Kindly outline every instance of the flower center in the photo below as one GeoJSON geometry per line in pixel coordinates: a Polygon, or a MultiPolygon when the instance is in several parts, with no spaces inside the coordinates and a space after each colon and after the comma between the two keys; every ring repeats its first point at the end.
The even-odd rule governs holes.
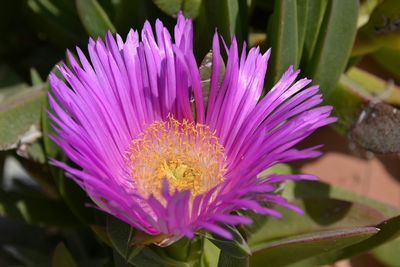
{"type": "Polygon", "coordinates": [[[147,126],[144,130],[137,138],[132,141],[127,153],[127,161],[138,192],[145,197],[151,194],[160,199],[162,198],[160,193],[163,179],[167,179],[170,187],[170,194],[176,190],[190,190],[192,197],[206,192],[221,182],[225,171],[225,156],[223,147],[219,142],[218,137],[206,125],[193,123],[186,120],[179,122],[170,115],[166,121],[158,120],[147,126]]]}

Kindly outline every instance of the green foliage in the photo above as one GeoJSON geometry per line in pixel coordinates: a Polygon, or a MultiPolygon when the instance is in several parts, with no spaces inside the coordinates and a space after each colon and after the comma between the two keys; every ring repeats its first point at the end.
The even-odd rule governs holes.
{"type": "Polygon", "coordinates": [[[187,16],[194,18],[196,18],[199,12],[199,9],[202,1],[200,0],[169,0],[171,1],[165,0],[153,0],[154,3],[164,12],[171,16],[176,16],[176,14],[180,11],[181,11],[187,16]]]}
{"type": "Polygon", "coordinates": [[[297,3],[296,0],[284,0],[282,1],[275,1],[274,12],[270,20],[269,26],[267,34],[268,38],[268,46],[273,48],[273,52],[271,56],[269,73],[267,75],[267,80],[266,84],[267,88],[272,88],[273,85],[290,65],[294,65],[296,69],[298,65],[299,52],[298,48],[299,44],[298,35],[304,34],[304,30],[298,33],[297,3]]]}
{"type": "Polygon", "coordinates": [[[44,102],[45,94],[42,85],[32,87],[28,87],[22,84],[11,87],[3,88],[0,92],[0,101],[1,105],[0,112],[0,126],[2,130],[0,133],[0,150],[14,149],[17,148],[18,144],[25,142],[32,142],[41,136],[39,131],[40,117],[40,110],[44,102]]]}
{"type": "Polygon", "coordinates": [[[253,248],[254,253],[251,259],[251,266],[263,266],[267,261],[275,266],[285,266],[303,259],[329,251],[337,250],[360,242],[371,237],[379,231],[379,229],[372,227],[359,227],[347,229],[325,231],[312,234],[308,234],[290,237],[261,245],[253,248]]]}
{"type": "Polygon", "coordinates": [[[77,0],[76,2],[77,6],[77,10],[81,20],[86,30],[91,36],[95,38],[101,36],[99,37],[104,37],[107,31],[116,32],[116,30],[106,13],[97,1],[98,0],[77,0]]]}
{"type": "Polygon", "coordinates": [[[77,265],[72,257],[70,253],[63,243],[59,243],[56,248],[53,255],[52,263],[52,267],[77,267],[77,265]]]}
{"type": "Polygon", "coordinates": [[[313,79],[316,84],[319,84],[323,93],[328,96],[333,89],[345,68],[350,55],[356,32],[356,27],[358,11],[358,0],[341,0],[337,1],[329,1],[320,30],[313,55],[306,69],[306,74],[313,79]]]}

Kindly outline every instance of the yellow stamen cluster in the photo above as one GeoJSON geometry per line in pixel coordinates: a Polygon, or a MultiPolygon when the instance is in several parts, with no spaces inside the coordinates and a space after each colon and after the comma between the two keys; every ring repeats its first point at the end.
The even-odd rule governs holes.
{"type": "Polygon", "coordinates": [[[141,195],[146,196],[153,194],[161,200],[160,193],[164,176],[168,181],[171,193],[176,190],[190,190],[192,197],[207,191],[222,181],[225,170],[225,157],[224,150],[217,137],[206,125],[193,123],[186,120],[180,122],[170,116],[164,121],[158,120],[147,126],[141,134],[136,139],[132,141],[127,153],[127,159],[136,188],[141,195]]]}

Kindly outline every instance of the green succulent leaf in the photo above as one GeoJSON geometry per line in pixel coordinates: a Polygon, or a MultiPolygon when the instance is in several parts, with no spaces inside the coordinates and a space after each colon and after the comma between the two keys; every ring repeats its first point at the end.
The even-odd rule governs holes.
{"type": "MultiPolygon", "coordinates": [[[[305,69],[311,59],[311,58],[314,53],[317,40],[320,29],[324,15],[328,2],[328,0],[319,0],[321,1],[308,0],[307,2],[306,21],[304,42],[301,57],[301,69],[305,69]]],[[[299,27],[303,27],[300,23],[301,18],[301,14],[299,10],[298,15],[299,27]]]]}
{"type": "Polygon", "coordinates": [[[136,247],[132,245],[134,236],[135,236],[135,231],[132,227],[125,223],[117,219],[112,216],[107,216],[107,231],[109,239],[114,249],[125,259],[129,261],[135,257],[141,251],[142,247],[136,247]]]}
{"type": "Polygon", "coordinates": [[[45,92],[42,85],[31,87],[27,87],[24,85],[19,85],[0,90],[0,101],[1,105],[0,110],[0,129],[7,129],[0,132],[0,150],[4,150],[15,149],[22,144],[32,144],[42,135],[39,129],[41,110],[45,96],[45,92]]]}
{"type": "Polygon", "coordinates": [[[224,229],[225,228],[231,232],[233,236],[233,240],[227,240],[216,235],[207,235],[206,237],[216,246],[221,250],[221,253],[228,254],[232,257],[237,258],[244,258],[251,254],[251,250],[242,234],[239,231],[236,227],[228,225],[224,225],[224,229]]]}
{"type": "Polygon", "coordinates": [[[245,258],[240,258],[234,257],[230,254],[223,251],[221,251],[218,261],[218,267],[245,267],[249,266],[249,256],[243,257],[245,258]]]}
{"type": "Polygon", "coordinates": [[[320,85],[322,91],[325,95],[329,95],[339,79],[345,68],[349,58],[353,44],[356,32],[359,3],[359,0],[339,0],[337,1],[329,1],[319,33],[314,52],[306,70],[306,75],[312,78],[315,83],[320,85]]]}
{"type": "Polygon", "coordinates": [[[251,248],[259,246],[264,243],[291,237],[292,236],[329,230],[340,229],[363,226],[375,225],[384,220],[385,216],[378,211],[364,205],[341,200],[326,198],[306,198],[293,201],[294,204],[304,210],[304,215],[300,216],[292,211],[282,208],[275,208],[283,214],[283,219],[272,218],[269,218],[261,228],[249,236],[248,243],[251,248]],[[285,223],[281,223],[284,219],[285,223]]]}
{"type": "Polygon", "coordinates": [[[183,11],[184,14],[192,18],[196,18],[199,12],[199,9],[201,4],[201,0],[153,0],[153,1],[160,9],[166,13],[171,16],[176,16],[176,15],[179,11],[183,11]]]}
{"type": "Polygon", "coordinates": [[[362,241],[340,249],[328,251],[316,256],[299,262],[293,265],[293,267],[298,266],[318,266],[326,264],[330,264],[342,259],[351,257],[370,250],[384,243],[394,239],[400,235],[400,216],[398,216],[384,221],[375,227],[381,230],[369,238],[362,241]]]}
{"type": "Polygon", "coordinates": [[[217,266],[218,264],[220,253],[220,249],[216,246],[209,240],[205,238],[203,242],[203,247],[201,259],[201,267],[210,267],[217,266]]]}
{"type": "Polygon", "coordinates": [[[195,54],[201,61],[203,56],[207,54],[211,46],[212,37],[217,28],[219,34],[223,37],[227,45],[229,45],[232,37],[235,36],[240,47],[247,38],[247,23],[248,13],[246,0],[221,0],[217,1],[211,0],[203,0],[200,8],[199,15],[196,21],[196,25],[195,32],[200,33],[195,35],[194,46],[197,50],[195,54]]]}
{"type": "Polygon", "coordinates": [[[298,34],[299,34],[298,29],[297,6],[296,0],[283,0],[281,1],[275,1],[274,12],[268,25],[267,36],[268,47],[271,47],[273,52],[269,64],[269,70],[267,74],[266,83],[266,88],[272,88],[272,86],[290,65],[298,66],[297,64],[299,56],[298,53],[298,41],[299,43],[298,34]]]}
{"type": "Polygon", "coordinates": [[[400,261],[400,256],[399,252],[400,244],[400,239],[399,239],[392,241],[378,247],[371,252],[375,259],[384,264],[387,266],[396,266],[400,261]]]}
{"type": "Polygon", "coordinates": [[[77,267],[77,265],[72,256],[68,250],[63,243],[59,243],[56,248],[53,255],[52,262],[52,267],[77,267]]]}
{"type": "Polygon", "coordinates": [[[79,16],[83,25],[90,36],[95,38],[100,36],[104,36],[107,32],[107,31],[116,32],[115,28],[108,16],[97,0],[76,0],[76,4],[79,16]]]}
{"type": "MultiPolygon", "coordinates": [[[[309,6],[311,5],[309,0],[298,0],[296,1],[297,5],[297,24],[298,40],[298,44],[297,59],[296,66],[299,66],[302,53],[306,36],[307,24],[308,18],[309,6]]],[[[312,2],[317,2],[315,1],[311,1],[312,2]]]]}
{"type": "Polygon", "coordinates": [[[371,237],[379,231],[379,229],[372,227],[354,227],[356,228],[351,228],[318,232],[295,236],[275,241],[252,247],[253,254],[250,260],[251,266],[262,266],[267,262],[273,266],[285,266],[291,263],[329,251],[337,250],[360,242],[371,237]]]}
{"type": "Polygon", "coordinates": [[[354,255],[358,254],[361,252],[368,251],[378,246],[394,239],[400,236],[400,215],[395,217],[388,219],[382,222],[376,226],[380,231],[369,239],[362,242],[358,244],[355,244],[344,249],[342,254],[339,256],[342,258],[347,258],[354,255]]]}

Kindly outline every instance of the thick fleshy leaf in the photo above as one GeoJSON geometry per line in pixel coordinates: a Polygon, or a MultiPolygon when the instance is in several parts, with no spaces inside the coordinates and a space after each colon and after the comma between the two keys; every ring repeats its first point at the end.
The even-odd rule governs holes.
{"type": "Polygon", "coordinates": [[[157,247],[151,246],[153,247],[145,247],[140,251],[138,255],[131,259],[130,262],[135,266],[158,267],[188,267],[193,266],[191,262],[181,262],[170,258],[165,252],[165,251],[157,247]]]}
{"type": "Polygon", "coordinates": [[[378,246],[387,242],[395,239],[400,236],[400,215],[389,219],[382,222],[376,226],[380,231],[369,239],[357,244],[348,247],[344,249],[340,256],[342,258],[346,258],[357,254],[361,252],[368,251],[378,246]]]}
{"type": "Polygon", "coordinates": [[[371,237],[379,231],[379,229],[372,227],[358,227],[352,228],[325,231],[291,237],[260,245],[252,248],[253,254],[250,260],[251,266],[265,266],[266,261],[272,266],[285,266],[291,263],[329,251],[337,250],[360,242],[371,237]]]}
{"type": "Polygon", "coordinates": [[[340,0],[336,1],[329,1],[322,25],[320,29],[318,38],[314,52],[306,70],[306,75],[312,78],[315,84],[319,84],[322,91],[326,96],[331,92],[345,69],[353,44],[356,32],[357,21],[359,4],[359,0],[340,0]]]}
{"type": "Polygon", "coordinates": [[[171,16],[176,16],[176,15],[179,11],[183,11],[184,14],[194,19],[198,15],[201,2],[201,0],[153,0],[153,1],[160,9],[166,13],[171,16]]]}
{"type": "MultiPolygon", "coordinates": [[[[319,0],[321,1],[307,0],[307,16],[305,30],[305,35],[303,48],[301,56],[301,68],[305,69],[311,58],[314,52],[320,29],[328,1],[329,0],[319,0]]],[[[298,27],[301,27],[300,22],[299,23],[298,27]]],[[[298,21],[302,18],[298,17],[298,21]]]]}
{"type": "Polygon", "coordinates": [[[169,246],[165,247],[166,254],[171,258],[175,260],[180,262],[184,262],[192,266],[197,266],[201,263],[202,259],[201,259],[203,252],[203,245],[204,238],[197,236],[195,238],[191,239],[184,237],[176,242],[169,246]]]}
{"type": "Polygon", "coordinates": [[[310,4],[310,0],[298,0],[296,1],[297,5],[296,11],[297,15],[297,28],[298,42],[298,46],[297,59],[296,66],[299,66],[301,57],[302,57],[302,53],[306,36],[307,25],[309,8],[310,4]]]}
{"type": "Polygon", "coordinates": [[[76,0],[77,10],[82,23],[88,33],[92,37],[105,36],[107,31],[115,32],[116,31],[114,26],[106,13],[98,2],[97,0],[76,0]]]}
{"type": "Polygon", "coordinates": [[[341,200],[326,198],[307,198],[294,201],[293,204],[302,209],[305,214],[300,216],[292,211],[285,208],[276,208],[283,215],[282,219],[274,218],[269,218],[263,226],[256,232],[251,235],[248,240],[250,247],[255,247],[267,242],[284,238],[288,238],[291,236],[327,230],[340,229],[363,226],[375,225],[384,220],[384,215],[378,211],[363,205],[341,200]]]}
{"type": "Polygon", "coordinates": [[[245,258],[249,255],[251,254],[250,248],[247,243],[245,239],[239,231],[233,226],[225,225],[224,228],[226,228],[231,232],[233,236],[233,240],[227,240],[219,237],[215,235],[213,236],[208,235],[207,238],[215,245],[221,250],[221,253],[227,254],[235,258],[245,258]]]}
{"type": "Polygon", "coordinates": [[[249,256],[243,257],[245,258],[240,258],[234,257],[230,254],[223,251],[220,252],[218,263],[218,267],[245,267],[249,266],[249,256]]]}
{"type": "Polygon", "coordinates": [[[125,259],[129,261],[135,257],[140,251],[143,247],[133,247],[132,242],[135,234],[135,230],[130,226],[123,222],[111,216],[107,216],[107,231],[109,239],[115,250],[125,259]]]}
{"type": "Polygon", "coordinates": [[[45,92],[42,86],[27,87],[22,85],[23,86],[16,86],[1,90],[0,95],[0,101],[1,105],[0,110],[0,128],[3,129],[0,133],[0,150],[16,149],[20,145],[25,143],[30,144],[34,142],[42,136],[39,130],[41,109],[44,102],[45,92]]]}
{"type": "Polygon", "coordinates": [[[72,256],[68,250],[63,243],[59,243],[56,248],[53,255],[52,262],[52,267],[77,267],[77,265],[72,256]]]}
{"type": "Polygon", "coordinates": [[[218,30],[228,43],[229,43],[234,34],[240,44],[244,39],[245,41],[244,23],[246,20],[247,5],[246,1],[240,0],[223,0],[219,1],[209,0],[203,0],[205,4],[206,13],[209,20],[212,28],[218,27],[218,30]]]}
{"type": "Polygon", "coordinates": [[[298,65],[298,32],[297,9],[296,0],[283,0],[281,1],[275,1],[274,12],[270,20],[268,27],[267,38],[268,46],[271,47],[273,52],[270,61],[266,81],[266,86],[269,90],[273,85],[290,65],[294,65],[296,69],[298,65]]]}
{"type": "Polygon", "coordinates": [[[30,70],[30,74],[31,82],[33,86],[38,86],[43,84],[44,82],[40,76],[40,75],[36,69],[35,68],[31,68],[30,70]]]}
{"type": "Polygon", "coordinates": [[[217,1],[213,0],[203,0],[201,4],[199,16],[196,21],[196,25],[195,32],[200,33],[195,35],[194,40],[195,54],[201,61],[204,54],[205,56],[211,47],[211,41],[216,29],[218,29],[218,33],[224,38],[225,42],[229,45],[233,36],[237,39],[239,46],[247,39],[247,19],[248,13],[246,0],[221,0],[217,1]]]}
{"type": "Polygon", "coordinates": [[[205,238],[203,242],[203,253],[201,259],[201,267],[210,267],[217,266],[218,264],[219,257],[220,253],[220,249],[213,244],[212,242],[205,238]]]}
{"type": "Polygon", "coordinates": [[[378,247],[371,252],[375,259],[379,260],[381,262],[387,266],[396,266],[400,261],[400,255],[399,251],[400,245],[400,239],[399,239],[392,241],[378,247]]]}
{"type": "Polygon", "coordinates": [[[353,256],[370,250],[384,243],[394,239],[400,235],[400,215],[383,222],[376,226],[377,229],[380,229],[378,233],[363,241],[344,248],[342,249],[326,251],[326,252],[311,258],[301,261],[297,263],[293,266],[318,266],[326,264],[331,264],[341,259],[348,258],[353,256]]]}

